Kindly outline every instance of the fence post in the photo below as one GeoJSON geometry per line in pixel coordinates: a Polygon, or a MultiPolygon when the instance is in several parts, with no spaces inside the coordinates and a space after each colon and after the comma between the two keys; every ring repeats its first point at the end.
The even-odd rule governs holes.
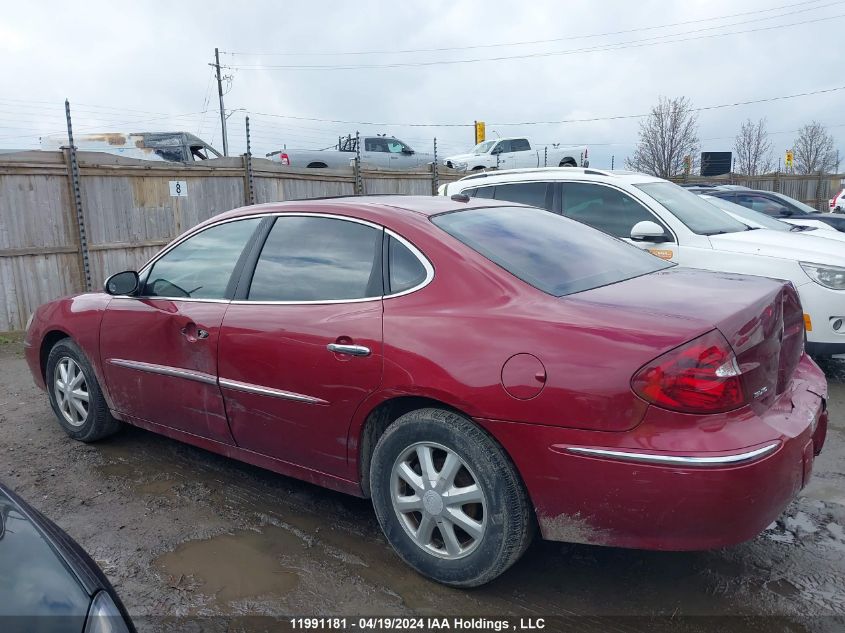
{"type": "Polygon", "coordinates": [[[433,144],[433,152],[432,175],[432,195],[438,195],[439,183],[438,161],[437,148],[437,142],[436,137],[434,137],[433,144]]]}
{"type": "Polygon", "coordinates": [[[548,148],[547,144],[544,148],[544,167],[547,167],[548,165],[548,148]]]}
{"type": "Polygon", "coordinates": [[[822,190],[823,176],[824,174],[823,169],[820,169],[818,173],[818,179],[816,187],[816,209],[820,211],[824,211],[828,210],[822,207],[822,203],[826,196],[824,198],[822,195],[822,190]]]}
{"type": "Polygon", "coordinates": [[[355,145],[354,173],[355,183],[355,195],[363,195],[364,191],[363,184],[363,180],[361,172],[361,158],[360,135],[356,130],[355,145]]]}
{"type": "Polygon", "coordinates": [[[81,263],[84,284],[87,291],[92,290],[92,283],[86,225],[81,196],[80,176],[76,152],[76,147],[73,139],[72,124],[69,100],[65,100],[65,105],[68,139],[68,146],[65,150],[65,159],[67,164],[69,181],[76,217],[76,223],[78,232],[81,263]]]}
{"type": "Polygon", "coordinates": [[[246,152],[243,157],[245,172],[245,196],[247,205],[252,205],[256,203],[251,148],[250,133],[249,116],[245,116],[246,147],[246,152]]]}

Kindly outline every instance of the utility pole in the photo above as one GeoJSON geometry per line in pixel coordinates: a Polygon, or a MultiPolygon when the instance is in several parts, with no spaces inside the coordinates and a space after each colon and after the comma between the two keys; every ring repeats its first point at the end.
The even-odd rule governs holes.
{"type": "Polygon", "coordinates": [[[219,105],[221,124],[223,148],[223,152],[224,156],[228,156],[228,146],[226,120],[224,105],[222,83],[220,62],[219,61],[219,49],[215,46],[215,62],[213,65],[216,71],[216,78],[218,87],[219,105]]]}

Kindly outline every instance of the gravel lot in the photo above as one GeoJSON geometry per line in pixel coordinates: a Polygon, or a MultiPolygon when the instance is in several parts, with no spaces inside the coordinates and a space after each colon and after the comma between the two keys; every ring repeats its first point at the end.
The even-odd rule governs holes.
{"type": "Polygon", "coordinates": [[[474,591],[452,590],[427,581],[403,565],[384,541],[369,503],[289,479],[133,428],[99,444],[87,445],[68,439],[54,420],[45,395],[33,385],[17,339],[0,339],[0,382],[6,386],[0,400],[0,478],[79,541],[103,567],[142,630],[251,630],[246,614],[287,615],[505,615],[519,617],[565,616],[576,631],[648,631],[654,615],[679,630],[764,631],[843,631],[845,621],[845,360],[823,365],[831,381],[831,423],[825,452],[817,459],[813,481],[772,527],[753,541],[733,548],[702,553],[659,553],[540,542],[511,570],[492,584],[474,591]]]}

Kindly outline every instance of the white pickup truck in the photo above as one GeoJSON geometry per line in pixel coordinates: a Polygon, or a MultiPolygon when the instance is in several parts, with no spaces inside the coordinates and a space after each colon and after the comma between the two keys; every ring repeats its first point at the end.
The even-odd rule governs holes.
{"type": "MultiPolygon", "coordinates": [[[[392,137],[378,135],[374,136],[361,136],[361,165],[382,169],[411,169],[425,166],[433,162],[434,158],[432,154],[417,152],[401,140],[392,137]]],[[[287,149],[266,154],[270,160],[294,167],[317,168],[349,168],[355,158],[357,139],[351,135],[340,139],[338,144],[334,149],[311,150],[287,149]]]]}
{"type": "Polygon", "coordinates": [[[467,153],[448,157],[444,161],[447,167],[462,171],[471,171],[491,168],[504,169],[543,167],[547,166],[556,167],[589,167],[588,150],[586,146],[570,147],[546,146],[540,147],[532,146],[528,139],[523,137],[514,137],[488,140],[480,143],[467,153]]]}

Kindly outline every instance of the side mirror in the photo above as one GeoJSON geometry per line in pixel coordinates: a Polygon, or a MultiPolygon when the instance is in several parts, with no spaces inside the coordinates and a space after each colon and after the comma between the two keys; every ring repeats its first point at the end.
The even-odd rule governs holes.
{"type": "Polygon", "coordinates": [[[414,150],[413,150],[409,148],[403,148],[402,151],[403,154],[412,155],[415,153],[414,150]]]}
{"type": "Polygon", "coordinates": [[[663,228],[655,222],[649,221],[642,221],[635,224],[631,231],[631,239],[635,241],[658,243],[670,241],[670,239],[665,233],[663,228]]]}
{"type": "Polygon", "coordinates": [[[115,296],[124,295],[133,295],[139,290],[139,274],[135,271],[123,271],[110,276],[106,281],[104,285],[104,290],[107,294],[115,296]]]}

